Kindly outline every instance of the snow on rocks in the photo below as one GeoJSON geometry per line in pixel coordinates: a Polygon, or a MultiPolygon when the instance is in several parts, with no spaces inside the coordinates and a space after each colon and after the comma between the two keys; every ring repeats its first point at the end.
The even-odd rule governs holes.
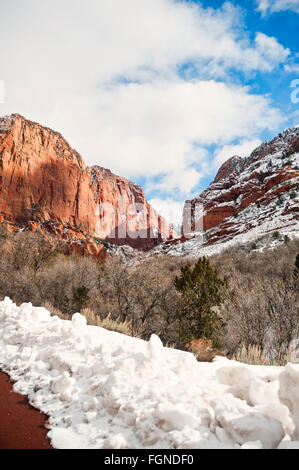
{"type": "Polygon", "coordinates": [[[84,316],[79,313],[75,313],[72,317],[72,325],[76,328],[80,330],[84,330],[85,326],[87,325],[87,321],[85,316],[84,316]]]}
{"type": "Polygon", "coordinates": [[[243,159],[235,156],[226,161],[220,168],[214,181],[196,198],[186,201],[183,216],[186,225],[198,226],[202,224],[204,230],[199,237],[196,231],[191,231],[191,227],[184,231],[184,236],[174,240],[168,240],[149,251],[153,255],[164,254],[194,259],[200,256],[208,256],[219,253],[238,244],[242,245],[256,243],[258,249],[262,248],[260,244],[268,246],[278,244],[278,240],[271,240],[273,233],[279,231],[283,243],[285,236],[297,239],[299,231],[298,206],[299,200],[298,188],[299,174],[299,128],[293,128],[285,131],[270,142],[265,142],[248,157],[243,159]]]}
{"type": "Polygon", "coordinates": [[[111,437],[105,439],[103,443],[103,448],[106,449],[125,449],[129,448],[128,443],[125,437],[121,434],[118,434],[111,437]]]}
{"type": "MultiPolygon", "coordinates": [[[[266,450],[276,448],[284,436],[284,432],[282,424],[277,420],[265,414],[255,411],[243,401],[236,399],[232,394],[225,394],[220,402],[214,398],[213,403],[215,410],[215,416],[222,429],[225,431],[225,441],[229,435],[236,443],[245,444],[248,442],[258,440],[266,450]]],[[[219,439],[223,440],[221,434],[219,439]]]]}
{"type": "Polygon", "coordinates": [[[75,391],[74,387],[75,383],[75,379],[70,377],[70,376],[69,372],[65,371],[57,378],[51,381],[50,386],[50,391],[54,393],[55,394],[59,394],[60,399],[64,401],[71,401],[75,391]]]}
{"type": "Polygon", "coordinates": [[[47,424],[52,445],[56,448],[92,448],[119,449],[148,448],[215,449],[220,448],[243,449],[278,448],[298,448],[299,436],[299,364],[289,364],[285,367],[249,366],[217,356],[212,363],[199,363],[191,353],[164,347],[158,336],[153,335],[148,342],[93,326],[88,326],[84,317],[77,312],[70,322],[51,315],[43,308],[37,308],[28,303],[17,307],[9,298],[0,303],[0,369],[8,373],[14,382],[15,391],[28,395],[31,404],[49,416],[47,424]]]}
{"type": "Polygon", "coordinates": [[[196,419],[193,415],[185,411],[181,405],[175,405],[168,403],[159,403],[155,411],[155,415],[161,423],[161,426],[165,429],[169,431],[174,430],[183,430],[185,426],[190,426],[191,428],[197,424],[196,419]]]}
{"type": "Polygon", "coordinates": [[[295,425],[294,438],[299,440],[299,369],[298,365],[294,365],[289,363],[279,377],[279,398],[289,409],[293,419],[295,425]]]}
{"type": "Polygon", "coordinates": [[[154,361],[157,360],[159,360],[160,357],[163,357],[163,345],[160,339],[157,335],[153,334],[152,334],[147,347],[150,358],[154,361]]]}

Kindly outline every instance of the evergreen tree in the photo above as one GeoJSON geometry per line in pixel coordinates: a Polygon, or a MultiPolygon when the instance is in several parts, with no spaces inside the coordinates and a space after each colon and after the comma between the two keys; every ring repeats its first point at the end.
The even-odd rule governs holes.
{"type": "Polygon", "coordinates": [[[90,298],[88,294],[89,293],[89,289],[85,286],[81,286],[76,289],[73,289],[73,299],[72,297],[73,310],[77,312],[81,312],[83,308],[85,308],[89,302],[90,298]]]}
{"type": "Polygon", "coordinates": [[[177,319],[179,322],[180,342],[187,341],[193,338],[201,338],[205,337],[211,339],[215,347],[220,347],[218,336],[220,325],[219,317],[217,313],[217,309],[222,303],[226,294],[228,293],[228,282],[226,276],[222,279],[219,275],[217,269],[213,269],[207,257],[197,259],[198,260],[192,269],[190,262],[181,267],[181,274],[175,278],[174,284],[176,289],[181,295],[181,304],[177,314],[177,319]]]}

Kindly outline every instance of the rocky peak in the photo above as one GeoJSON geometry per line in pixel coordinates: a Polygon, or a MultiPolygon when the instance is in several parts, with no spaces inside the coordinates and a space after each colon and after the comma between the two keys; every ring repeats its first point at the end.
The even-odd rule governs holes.
{"type": "Polygon", "coordinates": [[[203,227],[208,244],[227,240],[253,229],[263,234],[263,226],[265,231],[273,231],[286,227],[298,226],[299,208],[299,128],[285,130],[270,142],[265,142],[252,152],[250,156],[243,159],[238,156],[232,157],[221,166],[213,183],[196,198],[189,202],[188,211],[191,206],[191,220],[196,227],[196,208],[200,203],[203,207],[203,227]]]}
{"type": "Polygon", "coordinates": [[[223,163],[219,169],[215,178],[214,183],[220,182],[219,181],[231,176],[233,172],[239,169],[240,167],[240,162],[242,161],[242,157],[235,155],[223,163]]]}
{"type": "MultiPolygon", "coordinates": [[[[7,142],[17,146],[16,152],[21,151],[24,158],[30,158],[30,149],[35,153],[35,150],[41,147],[45,149],[48,147],[51,153],[55,152],[55,154],[63,159],[67,159],[83,170],[85,167],[84,163],[79,153],[75,150],[71,148],[67,141],[63,138],[61,134],[49,128],[27,119],[19,114],[13,114],[10,116],[6,116],[0,119],[0,141],[6,139],[7,142]]],[[[44,156],[43,152],[40,152],[41,157],[44,156]]]]}
{"type": "Polygon", "coordinates": [[[295,153],[299,151],[299,127],[287,129],[281,133],[276,137],[270,141],[266,141],[253,151],[248,159],[248,165],[257,159],[262,159],[267,156],[270,159],[271,155],[280,154],[280,157],[284,158],[295,153]]]}

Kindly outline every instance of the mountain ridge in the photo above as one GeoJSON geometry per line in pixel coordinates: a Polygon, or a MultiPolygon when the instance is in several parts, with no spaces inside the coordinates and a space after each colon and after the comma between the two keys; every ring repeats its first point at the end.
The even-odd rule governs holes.
{"type": "Polygon", "coordinates": [[[255,239],[279,230],[299,233],[299,127],[287,129],[270,141],[264,142],[251,153],[249,157],[243,158],[236,156],[231,157],[221,165],[213,182],[195,198],[186,201],[183,216],[184,221],[190,221],[189,225],[184,224],[181,238],[163,244],[160,251],[175,255],[182,254],[196,256],[209,251],[208,247],[213,245],[217,247],[235,239],[241,242],[255,239]],[[201,234],[199,228],[201,224],[201,234]]]}
{"type": "Polygon", "coordinates": [[[265,141],[246,158],[235,155],[226,160],[220,167],[213,182],[195,198],[186,201],[183,217],[189,224],[189,230],[184,230],[181,237],[177,238],[175,233],[165,220],[154,211],[146,200],[141,186],[115,174],[111,170],[98,165],[86,166],[80,154],[72,148],[59,132],[29,120],[18,114],[0,118],[0,222],[4,223],[10,231],[40,231],[65,241],[68,252],[90,254],[96,258],[105,257],[104,241],[119,245],[129,245],[134,248],[156,252],[189,251],[195,247],[195,253],[199,252],[199,247],[216,246],[252,233],[259,236],[279,230],[298,231],[299,135],[299,127],[287,129],[270,141],[265,141]],[[198,240],[200,216],[202,224],[202,239],[198,240]],[[182,251],[177,245],[184,245],[182,251]],[[161,243],[161,247],[154,248],[161,243]]]}

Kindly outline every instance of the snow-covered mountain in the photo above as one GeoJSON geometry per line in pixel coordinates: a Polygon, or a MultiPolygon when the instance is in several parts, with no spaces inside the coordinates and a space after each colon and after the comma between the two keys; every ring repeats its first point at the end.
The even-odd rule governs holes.
{"type": "Polygon", "coordinates": [[[154,252],[165,252],[175,255],[197,255],[201,253],[211,253],[216,252],[234,243],[245,243],[272,234],[277,231],[284,235],[296,236],[299,232],[299,128],[293,128],[285,131],[269,142],[265,142],[248,157],[243,159],[238,156],[234,156],[224,163],[219,170],[215,179],[204,192],[194,199],[186,202],[184,210],[184,220],[190,220],[190,231],[177,240],[166,243],[155,249],[154,252]],[[202,217],[203,236],[197,237],[198,233],[199,217],[202,217]]]}

